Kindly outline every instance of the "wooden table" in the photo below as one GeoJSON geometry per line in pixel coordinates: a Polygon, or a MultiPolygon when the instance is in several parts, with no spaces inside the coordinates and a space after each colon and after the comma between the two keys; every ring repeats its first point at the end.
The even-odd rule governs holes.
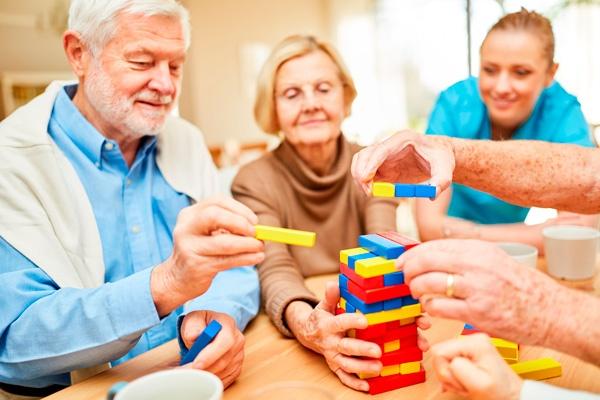
{"type": "MultiPolygon", "coordinates": [[[[322,357],[299,345],[297,341],[282,337],[269,321],[267,316],[261,312],[246,331],[245,359],[242,373],[238,380],[224,392],[224,400],[264,398],[256,393],[268,385],[286,385],[292,388],[297,384],[315,387],[329,394],[331,399],[368,399],[370,395],[354,391],[344,386],[328,368],[322,357]]],[[[84,399],[100,400],[104,399],[109,388],[117,381],[129,381],[152,372],[176,366],[178,361],[178,346],[176,341],[171,341],[136,358],[80,383],[63,390],[46,398],[50,400],[67,399],[71,400],[84,399]]],[[[563,364],[563,376],[546,381],[559,386],[595,392],[600,392],[600,368],[586,363],[578,359],[552,350],[528,346],[521,346],[520,359],[525,360],[551,356],[563,364]]],[[[426,352],[423,363],[428,375],[425,383],[378,395],[376,399],[456,399],[454,395],[441,393],[441,387],[431,368],[431,357],[426,352]]],[[[432,344],[459,335],[462,329],[463,323],[456,321],[434,318],[433,327],[424,334],[432,344]]],[[[325,281],[336,279],[335,275],[308,278],[307,284],[316,294],[323,295],[325,281]]],[[[594,280],[569,284],[600,296],[600,272],[594,280]]],[[[545,264],[542,259],[538,268],[545,270],[545,264]]],[[[292,398],[291,388],[285,398],[292,398]]]]}

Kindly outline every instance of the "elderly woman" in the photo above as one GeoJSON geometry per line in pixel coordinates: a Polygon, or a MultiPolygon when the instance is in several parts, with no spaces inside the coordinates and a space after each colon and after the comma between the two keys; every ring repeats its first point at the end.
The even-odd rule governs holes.
{"type": "Polygon", "coordinates": [[[291,247],[276,243],[265,243],[266,259],[258,268],[266,312],[283,335],[296,337],[301,344],[321,354],[343,383],[357,390],[368,390],[368,383],[355,377],[352,372],[377,372],[382,367],[378,361],[361,360],[350,356],[380,357],[380,349],[374,344],[344,337],[347,329],[366,327],[366,319],[360,314],[333,315],[339,296],[337,285],[328,286],[322,302],[304,285],[304,277],[339,271],[339,250],[356,246],[358,236],[362,234],[395,229],[395,201],[367,198],[353,182],[350,173],[351,158],[360,148],[345,141],[340,125],[349,114],[356,92],[353,81],[337,52],[330,45],[310,36],[290,36],[275,47],[260,73],[254,111],[256,121],[265,132],[280,135],[283,140],[278,148],[258,160],[243,167],[233,182],[232,191],[235,198],[250,207],[257,215],[261,224],[315,231],[318,239],[315,248],[291,247]]]}
{"type": "MultiPolygon", "coordinates": [[[[576,98],[567,92],[553,79],[558,67],[554,60],[554,38],[550,20],[537,13],[523,10],[505,15],[488,32],[481,46],[481,57],[479,79],[473,77],[455,84],[440,94],[439,98],[431,114],[427,131],[431,134],[442,134],[460,138],[493,140],[528,139],[592,146],[588,127],[576,98]]],[[[452,190],[441,194],[435,202],[420,199],[417,203],[417,222],[422,240],[430,240],[444,237],[465,238],[477,238],[492,241],[516,241],[532,244],[542,250],[542,229],[551,224],[594,224],[597,218],[569,213],[560,213],[558,218],[539,225],[529,225],[522,224],[530,208],[508,203],[486,193],[458,184],[452,184],[452,190]]]]}

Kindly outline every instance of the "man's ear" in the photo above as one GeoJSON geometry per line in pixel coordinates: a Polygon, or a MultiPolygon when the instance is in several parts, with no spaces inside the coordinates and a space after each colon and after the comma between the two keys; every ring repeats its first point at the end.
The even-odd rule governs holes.
{"type": "Polygon", "coordinates": [[[81,38],[81,36],[78,32],[71,30],[67,30],[63,35],[63,47],[68,61],[73,71],[78,78],[82,78],[85,74],[88,68],[88,66],[91,60],[91,53],[88,47],[84,43],[81,38]]]}

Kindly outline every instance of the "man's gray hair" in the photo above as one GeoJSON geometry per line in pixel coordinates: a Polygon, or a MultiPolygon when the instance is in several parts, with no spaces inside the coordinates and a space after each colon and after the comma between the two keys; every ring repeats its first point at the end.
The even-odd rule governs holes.
{"type": "Polygon", "coordinates": [[[178,18],[181,22],[184,38],[185,48],[189,48],[190,40],[190,24],[188,10],[175,0],[71,0],[68,23],[69,29],[79,32],[83,41],[90,49],[94,55],[98,55],[115,33],[116,29],[117,16],[121,13],[138,14],[149,16],[157,15],[178,18]]]}

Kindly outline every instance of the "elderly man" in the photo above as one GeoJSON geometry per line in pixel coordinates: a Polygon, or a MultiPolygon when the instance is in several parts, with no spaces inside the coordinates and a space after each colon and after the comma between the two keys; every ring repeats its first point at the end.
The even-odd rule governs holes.
{"type": "Polygon", "coordinates": [[[209,321],[218,320],[224,327],[213,343],[197,356],[192,366],[216,373],[227,386],[239,375],[243,358],[243,329],[259,308],[258,277],[250,266],[263,260],[263,243],[253,238],[256,215],[233,199],[213,198],[217,187],[216,172],[199,131],[186,122],[170,115],[179,94],[184,58],[191,33],[186,10],[173,0],[72,0],[68,28],[63,37],[64,50],[79,84],[52,83],[43,94],[11,115],[0,126],[0,373],[0,398],[16,395],[43,396],[63,387],[109,363],[115,365],[179,336],[181,346],[189,347],[209,321]]]}
{"type": "MultiPolygon", "coordinates": [[[[432,315],[467,321],[488,333],[526,344],[547,346],[570,354],[600,366],[600,298],[562,286],[544,274],[537,271],[523,268],[493,244],[475,240],[441,240],[426,243],[406,253],[397,260],[397,267],[403,270],[414,295],[421,298],[425,311],[432,315]],[[576,309],[590,312],[572,313],[576,309]]],[[[556,208],[581,213],[596,213],[600,211],[600,150],[532,141],[510,141],[498,143],[426,136],[411,132],[403,132],[358,153],[353,160],[352,173],[359,184],[368,192],[372,181],[413,182],[428,180],[438,187],[438,194],[449,186],[451,180],[487,192],[515,204],[556,208]]],[[[550,398],[553,389],[529,382],[524,385],[489,347],[482,347],[480,338],[475,337],[434,347],[435,368],[446,388],[477,398],[550,398]]],[[[583,394],[577,393],[572,398],[582,398],[583,394]]]]}

